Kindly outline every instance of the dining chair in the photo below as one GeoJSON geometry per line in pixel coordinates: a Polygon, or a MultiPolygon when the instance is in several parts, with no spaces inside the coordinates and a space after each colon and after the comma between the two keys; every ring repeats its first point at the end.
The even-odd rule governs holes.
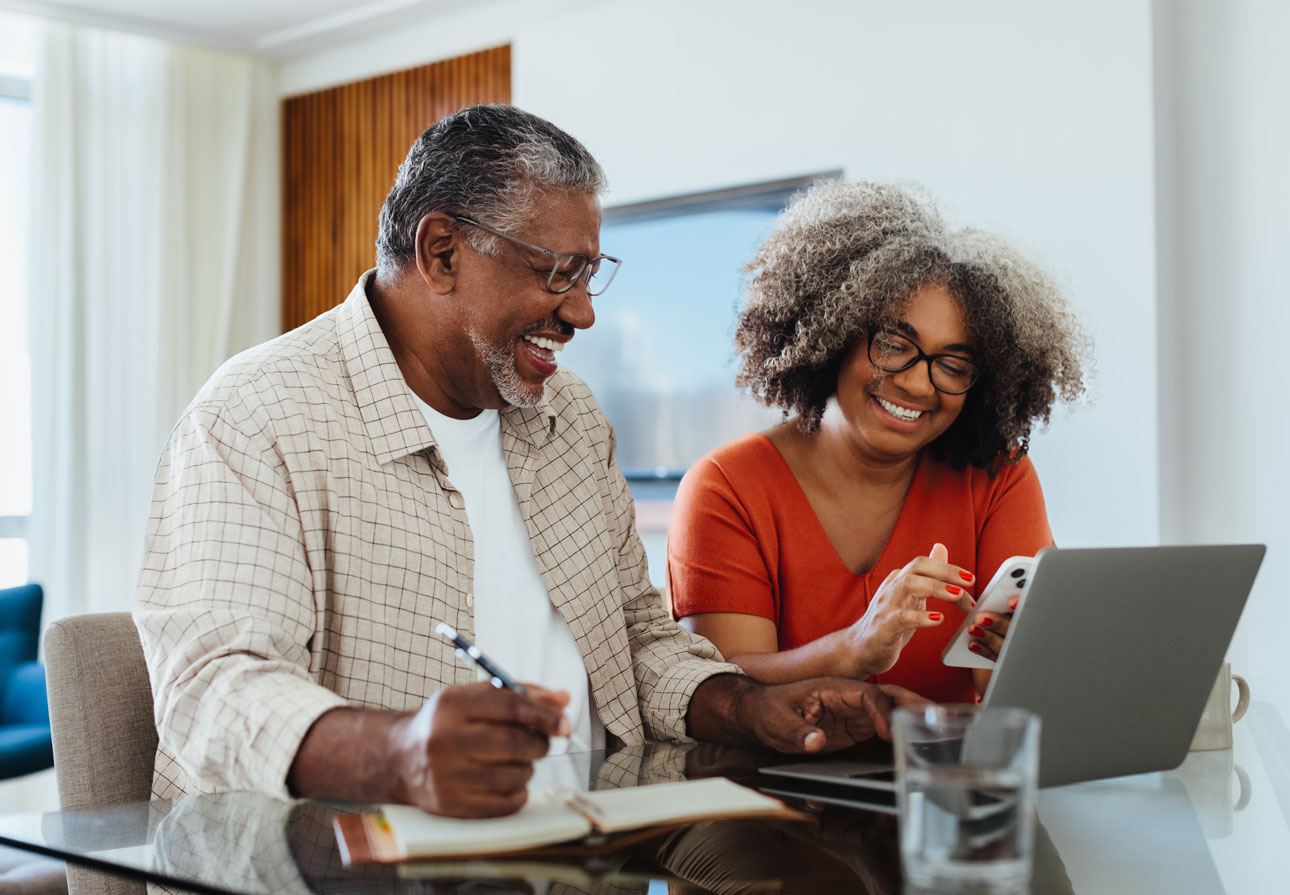
{"type": "MultiPolygon", "coordinates": [[[[44,639],[54,757],[60,805],[63,812],[148,800],[152,790],[152,773],[158,739],[154,722],[152,692],[139,638],[130,612],[73,615],[50,623],[44,639]]],[[[68,864],[69,895],[143,895],[144,884],[68,864]]]]}

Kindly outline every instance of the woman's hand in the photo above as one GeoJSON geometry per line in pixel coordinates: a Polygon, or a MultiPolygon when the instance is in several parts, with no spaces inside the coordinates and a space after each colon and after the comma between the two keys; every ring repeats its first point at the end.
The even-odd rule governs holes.
{"type": "Polygon", "coordinates": [[[1014,612],[1019,602],[1019,596],[1014,596],[1008,601],[1008,613],[1000,613],[980,612],[977,617],[977,624],[968,629],[969,636],[973,638],[968,644],[968,648],[977,654],[992,660],[996,660],[1000,652],[1014,612]]]}
{"type": "Polygon", "coordinates": [[[892,572],[880,586],[864,615],[843,632],[840,645],[846,653],[842,664],[849,666],[849,676],[860,678],[888,671],[895,665],[901,651],[918,629],[943,624],[944,615],[934,603],[929,610],[928,600],[935,599],[953,603],[966,612],[976,605],[967,590],[975,581],[973,574],[948,562],[948,551],[944,545],[936,543],[928,556],[917,557],[900,569],[892,572]]]}

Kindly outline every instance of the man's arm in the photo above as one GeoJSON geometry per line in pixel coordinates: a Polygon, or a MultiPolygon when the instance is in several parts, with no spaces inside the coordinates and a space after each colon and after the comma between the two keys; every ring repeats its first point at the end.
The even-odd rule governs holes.
{"type": "Polygon", "coordinates": [[[135,617],[154,692],[158,733],[163,749],[176,759],[193,786],[207,790],[251,789],[286,796],[286,771],[305,732],[320,715],[346,701],[316,683],[310,674],[310,642],[317,633],[317,613],[299,513],[285,466],[268,437],[235,401],[194,405],[177,425],[158,466],[145,555],[139,581],[135,617]]]}

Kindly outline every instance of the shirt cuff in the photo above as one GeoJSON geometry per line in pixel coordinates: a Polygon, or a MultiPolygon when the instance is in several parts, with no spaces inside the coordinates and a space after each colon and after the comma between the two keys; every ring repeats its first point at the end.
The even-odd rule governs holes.
{"type": "Polygon", "coordinates": [[[719,674],[744,674],[741,668],[734,664],[698,659],[680,661],[667,667],[667,671],[659,677],[644,701],[652,708],[646,718],[649,734],[653,739],[681,742],[695,742],[686,731],[686,717],[693,692],[705,680],[719,674]]]}
{"type": "Polygon", "coordinates": [[[248,748],[245,755],[236,757],[238,768],[236,777],[247,782],[256,790],[284,799],[294,798],[287,786],[288,773],[302,742],[312,726],[326,711],[350,705],[344,698],[313,683],[289,676],[271,675],[257,693],[243,695],[257,707],[254,712],[243,716],[244,731],[248,748]]]}

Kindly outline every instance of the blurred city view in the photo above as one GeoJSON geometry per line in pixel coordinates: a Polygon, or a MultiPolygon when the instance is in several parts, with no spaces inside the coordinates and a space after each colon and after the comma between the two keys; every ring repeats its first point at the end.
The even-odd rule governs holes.
{"type": "Polygon", "coordinates": [[[747,432],[761,430],[779,420],[780,414],[755,402],[733,385],[737,367],[732,338],[747,264],[782,207],[782,198],[765,207],[712,210],[616,223],[609,211],[601,232],[601,251],[624,260],[613,286],[595,301],[596,324],[571,342],[560,360],[587,382],[616,431],[619,466],[630,475],[681,472],[710,449],[747,432]]]}

